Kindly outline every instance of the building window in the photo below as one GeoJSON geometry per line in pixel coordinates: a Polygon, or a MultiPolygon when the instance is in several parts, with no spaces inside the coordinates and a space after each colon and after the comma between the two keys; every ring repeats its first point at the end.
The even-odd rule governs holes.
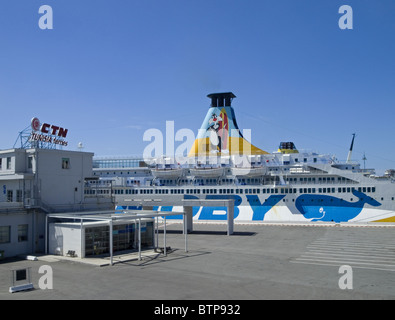
{"type": "Polygon", "coordinates": [[[16,202],[22,202],[22,190],[16,190],[16,202]]]}
{"type": "Polygon", "coordinates": [[[12,202],[13,200],[13,190],[7,190],[7,200],[8,202],[12,202]]]}
{"type": "Polygon", "coordinates": [[[22,225],[18,225],[18,242],[21,242],[28,241],[28,224],[24,224],[22,225]]]}
{"type": "Polygon", "coordinates": [[[33,158],[34,157],[30,156],[28,158],[28,169],[32,169],[33,167],[33,158]]]}
{"type": "Polygon", "coordinates": [[[69,169],[70,167],[70,159],[68,158],[62,158],[62,169],[69,169]]]}
{"type": "Polygon", "coordinates": [[[2,158],[0,158],[0,171],[2,168],[2,158]]]}
{"type": "Polygon", "coordinates": [[[11,157],[7,157],[7,169],[10,170],[11,168],[11,157]]]}
{"type": "Polygon", "coordinates": [[[0,226],[0,244],[9,243],[10,243],[10,235],[11,227],[9,226],[0,226]]]}

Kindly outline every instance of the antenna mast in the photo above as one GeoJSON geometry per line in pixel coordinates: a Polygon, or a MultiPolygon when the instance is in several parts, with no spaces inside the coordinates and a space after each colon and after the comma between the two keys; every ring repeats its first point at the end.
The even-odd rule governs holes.
{"type": "Polygon", "coordinates": [[[353,136],[351,144],[348,155],[346,163],[351,163],[351,158],[353,147],[355,136],[356,134],[354,133],[352,134],[353,136]]]}
{"type": "Polygon", "coordinates": [[[365,162],[367,159],[365,155],[365,151],[362,159],[364,162],[364,171],[366,169],[365,162]]]}

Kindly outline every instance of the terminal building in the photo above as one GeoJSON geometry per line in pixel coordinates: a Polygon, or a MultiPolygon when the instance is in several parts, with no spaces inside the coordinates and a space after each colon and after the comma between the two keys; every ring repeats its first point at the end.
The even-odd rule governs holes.
{"type": "Polygon", "coordinates": [[[141,249],[154,247],[154,219],[150,218],[141,218],[137,220],[135,216],[124,214],[115,214],[113,210],[96,216],[92,214],[70,215],[59,215],[49,214],[48,237],[47,253],[55,255],[70,255],[82,258],[106,254],[110,254],[110,242],[112,245],[113,252],[127,251],[141,249]]]}
{"type": "Polygon", "coordinates": [[[111,193],[91,195],[85,191],[85,185],[94,180],[92,163],[93,153],[87,152],[63,150],[58,148],[67,145],[65,138],[68,130],[44,123],[40,125],[37,124],[38,119],[34,118],[30,127],[20,133],[21,145],[8,150],[0,150],[0,259],[19,255],[44,253],[46,238],[45,221],[46,215],[50,213],[110,210],[115,208],[111,193]],[[53,127],[59,130],[51,129],[53,127]]]}

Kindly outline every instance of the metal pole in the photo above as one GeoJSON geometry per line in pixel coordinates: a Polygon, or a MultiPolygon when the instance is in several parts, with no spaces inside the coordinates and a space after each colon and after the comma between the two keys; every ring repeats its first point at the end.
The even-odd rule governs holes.
{"type": "MultiPolygon", "coordinates": [[[[32,239],[33,237],[32,246],[32,252],[34,253],[36,252],[35,243],[36,243],[35,239],[37,239],[35,224],[35,211],[33,211],[32,214],[32,239]]],[[[26,180],[22,181],[25,182],[25,181],[26,180]]]]}
{"type": "Polygon", "coordinates": [[[80,239],[81,244],[81,248],[79,249],[81,249],[80,258],[85,258],[84,250],[85,248],[85,239],[83,229],[83,220],[81,217],[80,226],[81,231],[80,233],[81,241],[80,239]]]}
{"type": "Polygon", "coordinates": [[[111,218],[110,223],[110,232],[109,230],[110,234],[109,236],[110,244],[110,264],[112,267],[113,263],[113,221],[111,218]]]}
{"type": "Polygon", "coordinates": [[[158,239],[159,235],[159,218],[157,215],[156,220],[156,248],[160,247],[159,246],[159,237],[158,239]]]}
{"type": "Polygon", "coordinates": [[[228,201],[227,206],[228,219],[227,224],[228,222],[227,231],[227,235],[232,235],[234,231],[234,203],[230,201],[228,201]]]}
{"type": "Polygon", "coordinates": [[[164,216],[164,256],[167,256],[166,247],[166,216],[164,216]]]}
{"type": "Polygon", "coordinates": [[[48,215],[46,215],[45,218],[45,253],[47,256],[48,252],[48,215]]]}
{"type": "Polygon", "coordinates": [[[139,218],[139,226],[138,239],[139,255],[139,261],[141,261],[141,218],[139,218]]]}
{"type": "Polygon", "coordinates": [[[185,243],[185,252],[188,252],[187,241],[187,222],[186,224],[187,220],[186,222],[187,217],[185,211],[184,213],[184,227],[185,243]]]}

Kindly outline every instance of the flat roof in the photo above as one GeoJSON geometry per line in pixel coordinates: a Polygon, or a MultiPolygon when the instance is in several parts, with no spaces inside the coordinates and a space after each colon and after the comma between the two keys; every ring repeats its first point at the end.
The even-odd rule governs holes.
{"type": "Polygon", "coordinates": [[[48,214],[47,217],[50,218],[72,219],[91,220],[101,221],[118,220],[135,220],[143,218],[151,218],[171,216],[185,214],[183,211],[179,212],[167,212],[151,210],[123,210],[122,212],[110,211],[104,211],[82,212],[59,213],[53,214],[48,214]]]}
{"type": "MultiPolygon", "coordinates": [[[[97,221],[90,220],[86,220],[88,221],[83,221],[82,226],[82,228],[98,227],[103,226],[109,226],[108,221],[111,221],[109,220],[95,220],[97,221]]],[[[50,222],[47,224],[62,227],[68,227],[77,228],[77,229],[81,227],[81,222],[71,221],[63,221],[59,222],[50,222]]],[[[139,223],[137,219],[123,219],[121,220],[117,220],[113,221],[113,225],[127,225],[139,223]]],[[[141,222],[152,222],[155,220],[152,218],[141,218],[141,222]]]]}

